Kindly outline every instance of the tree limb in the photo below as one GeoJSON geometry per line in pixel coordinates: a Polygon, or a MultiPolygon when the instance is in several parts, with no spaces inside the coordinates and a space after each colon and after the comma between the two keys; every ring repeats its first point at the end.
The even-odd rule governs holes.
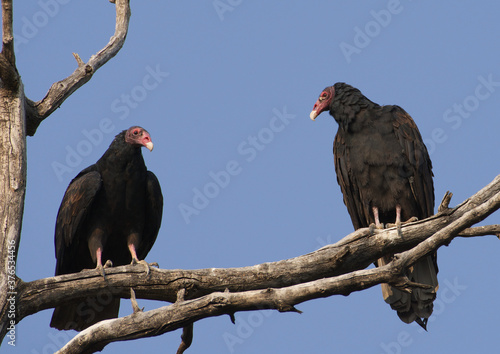
{"type": "Polygon", "coordinates": [[[458,236],[463,237],[470,237],[485,236],[490,235],[495,236],[500,238],[500,224],[496,224],[494,225],[481,226],[477,227],[469,228],[462,230],[458,236]]]}
{"type": "Polygon", "coordinates": [[[92,352],[94,348],[101,347],[113,341],[133,339],[158,335],[178,329],[203,318],[231,314],[237,311],[249,311],[259,309],[275,309],[281,312],[299,312],[294,305],[313,299],[326,297],[339,294],[347,295],[354,291],[362,290],[381,283],[389,283],[409,287],[425,287],[425,285],[410,282],[403,274],[405,269],[423,256],[438,249],[441,245],[449,243],[465,226],[478,222],[500,207],[500,190],[494,196],[466,212],[459,218],[444,227],[427,239],[411,249],[395,256],[391,262],[384,266],[366,270],[360,270],[337,276],[276,289],[271,288],[233,293],[227,292],[215,292],[197,299],[177,302],[171,305],[142,313],[136,313],[122,318],[104,321],[96,324],[81,332],[65,345],[58,353],[69,353],[92,352]]]}
{"type": "MultiPolygon", "coordinates": [[[[139,298],[169,301],[176,304],[159,309],[99,323],[82,332],[75,339],[81,345],[84,341],[89,349],[97,343],[101,346],[113,341],[156,335],[182,327],[201,318],[260,308],[271,308],[283,311],[295,311],[294,305],[311,299],[339,294],[345,295],[385,282],[409,288],[422,285],[411,283],[402,275],[404,269],[423,256],[448,243],[461,232],[500,208],[500,174],[487,186],[453,209],[447,208],[427,219],[402,226],[403,238],[399,236],[395,228],[382,230],[372,236],[368,229],[357,230],[335,244],[326,246],[314,252],[291,259],[240,268],[188,270],[172,270],[152,269],[149,277],[144,277],[143,270],[131,265],[112,268],[107,271],[107,282],[94,270],[43,279],[27,283],[19,280],[18,291],[19,319],[44,309],[104,292],[111,292],[115,296],[129,298],[131,286],[139,298]],[[398,252],[387,266],[361,271],[382,255],[398,252]],[[125,331],[121,328],[131,320],[135,326],[125,326],[125,331]],[[121,334],[111,338],[111,332],[121,334]],[[142,316],[149,320],[144,322],[142,316]]],[[[71,341],[68,348],[73,348],[71,341]]]]}
{"type": "Polygon", "coordinates": [[[59,107],[72,93],[89,81],[95,72],[102,66],[117,54],[123,45],[127,35],[130,15],[130,11],[129,0],[116,0],[115,4],[116,12],[116,19],[115,32],[106,46],[90,58],[88,62],[84,63],[78,55],[73,53],[78,65],[76,69],[71,75],[64,79],[53,84],[43,99],[36,102],[27,99],[27,134],[31,136],[34,135],[40,123],[59,107]]]}

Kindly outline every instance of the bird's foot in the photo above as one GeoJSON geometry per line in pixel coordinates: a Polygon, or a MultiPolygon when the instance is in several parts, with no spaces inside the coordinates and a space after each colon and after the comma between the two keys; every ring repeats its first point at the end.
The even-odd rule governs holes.
{"type": "Polygon", "coordinates": [[[107,260],[104,265],[103,265],[99,263],[96,267],[96,268],[103,277],[105,281],[106,279],[106,277],[104,269],[109,268],[113,266],[113,264],[111,260],[107,260]]]}
{"type": "Polygon", "coordinates": [[[396,222],[396,227],[398,235],[402,240],[403,237],[401,227],[402,224],[400,220],[399,220],[397,221],[396,222]]]}
{"type": "MultiPolygon", "coordinates": [[[[418,219],[417,217],[412,217],[406,221],[402,222],[399,222],[400,226],[403,225],[405,225],[419,220],[418,219]]],[[[386,226],[389,228],[393,227],[397,227],[398,223],[398,222],[394,223],[388,223],[386,226]]]]}
{"type": "Polygon", "coordinates": [[[394,224],[392,223],[388,223],[387,226],[389,228],[394,227],[398,228],[397,229],[398,236],[402,238],[403,237],[401,228],[402,226],[403,225],[408,224],[412,222],[418,221],[418,218],[416,217],[412,217],[406,221],[402,222],[398,220],[394,224]]]}
{"type": "Polygon", "coordinates": [[[384,229],[384,225],[381,223],[375,224],[377,223],[371,223],[369,226],[370,235],[374,235],[375,234],[375,230],[380,230],[384,229]]]}
{"type": "Polygon", "coordinates": [[[140,264],[144,265],[146,269],[146,276],[149,276],[151,267],[154,266],[158,268],[159,266],[157,262],[155,262],[149,263],[144,260],[140,260],[133,258],[131,264],[131,265],[135,265],[140,264]]]}

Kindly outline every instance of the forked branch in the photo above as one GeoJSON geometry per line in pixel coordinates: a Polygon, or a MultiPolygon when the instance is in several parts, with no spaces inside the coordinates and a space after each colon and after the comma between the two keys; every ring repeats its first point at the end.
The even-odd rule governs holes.
{"type": "Polygon", "coordinates": [[[64,79],[53,84],[50,88],[45,96],[42,100],[35,102],[28,100],[26,109],[27,115],[27,135],[34,135],[40,123],[54,111],[75,91],[89,81],[95,72],[102,66],[117,54],[123,45],[128,31],[130,12],[129,0],[117,0],[111,2],[115,3],[116,13],[116,19],[115,32],[106,46],[88,60],[85,64],[77,54],[73,54],[77,62],[77,67],[71,75],[64,79]]]}

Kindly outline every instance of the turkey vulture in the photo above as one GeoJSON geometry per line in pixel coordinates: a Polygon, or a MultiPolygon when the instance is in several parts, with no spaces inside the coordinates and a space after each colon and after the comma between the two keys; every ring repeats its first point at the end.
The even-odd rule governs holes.
{"type": "MultiPolygon", "coordinates": [[[[328,110],[339,126],[334,142],[333,149],[335,169],[345,204],[355,229],[366,227],[374,224],[380,229],[384,223],[396,223],[399,229],[401,221],[415,217],[423,219],[433,215],[434,199],[432,164],[418,129],[412,118],[401,107],[394,105],[381,106],[368,99],[357,89],[345,83],[336,83],[322,91],[309,117],[313,120],[322,112],[328,110]]],[[[436,253],[421,259],[406,271],[408,278],[414,282],[431,285],[430,289],[415,288],[410,295],[386,284],[381,284],[384,298],[398,314],[401,320],[407,323],[415,321],[425,329],[428,319],[432,312],[434,301],[438,287],[436,253]]],[[[376,261],[379,266],[390,262],[391,254],[376,261]]]]}
{"type": "MultiPolygon", "coordinates": [[[[81,171],[70,183],[65,193],[58,212],[55,231],[56,275],[74,273],[86,269],[97,268],[104,277],[104,267],[111,264],[115,266],[141,263],[152,247],[158,234],[162,218],[163,200],[160,185],[155,175],[146,168],[141,151],[142,145],[152,151],[153,145],[149,133],[141,127],[135,126],[118,134],[102,157],[94,164],[81,171]]],[[[61,330],[75,329],[80,331],[102,320],[118,316],[120,298],[107,291],[93,298],[87,298],[59,305],[55,308],[50,326],[61,330]]]]}

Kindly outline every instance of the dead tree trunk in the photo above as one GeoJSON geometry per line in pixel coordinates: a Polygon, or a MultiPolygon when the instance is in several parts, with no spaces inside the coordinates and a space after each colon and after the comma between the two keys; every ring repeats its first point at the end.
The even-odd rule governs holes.
{"type": "Polygon", "coordinates": [[[0,218],[1,222],[0,239],[0,296],[0,334],[3,338],[9,327],[15,322],[16,296],[15,276],[17,251],[19,243],[22,221],[26,183],[26,145],[25,122],[25,101],[23,87],[15,65],[15,60],[12,29],[12,0],[8,1],[2,1],[3,39],[2,51],[0,55],[0,129],[1,133],[0,156],[0,218]]]}

